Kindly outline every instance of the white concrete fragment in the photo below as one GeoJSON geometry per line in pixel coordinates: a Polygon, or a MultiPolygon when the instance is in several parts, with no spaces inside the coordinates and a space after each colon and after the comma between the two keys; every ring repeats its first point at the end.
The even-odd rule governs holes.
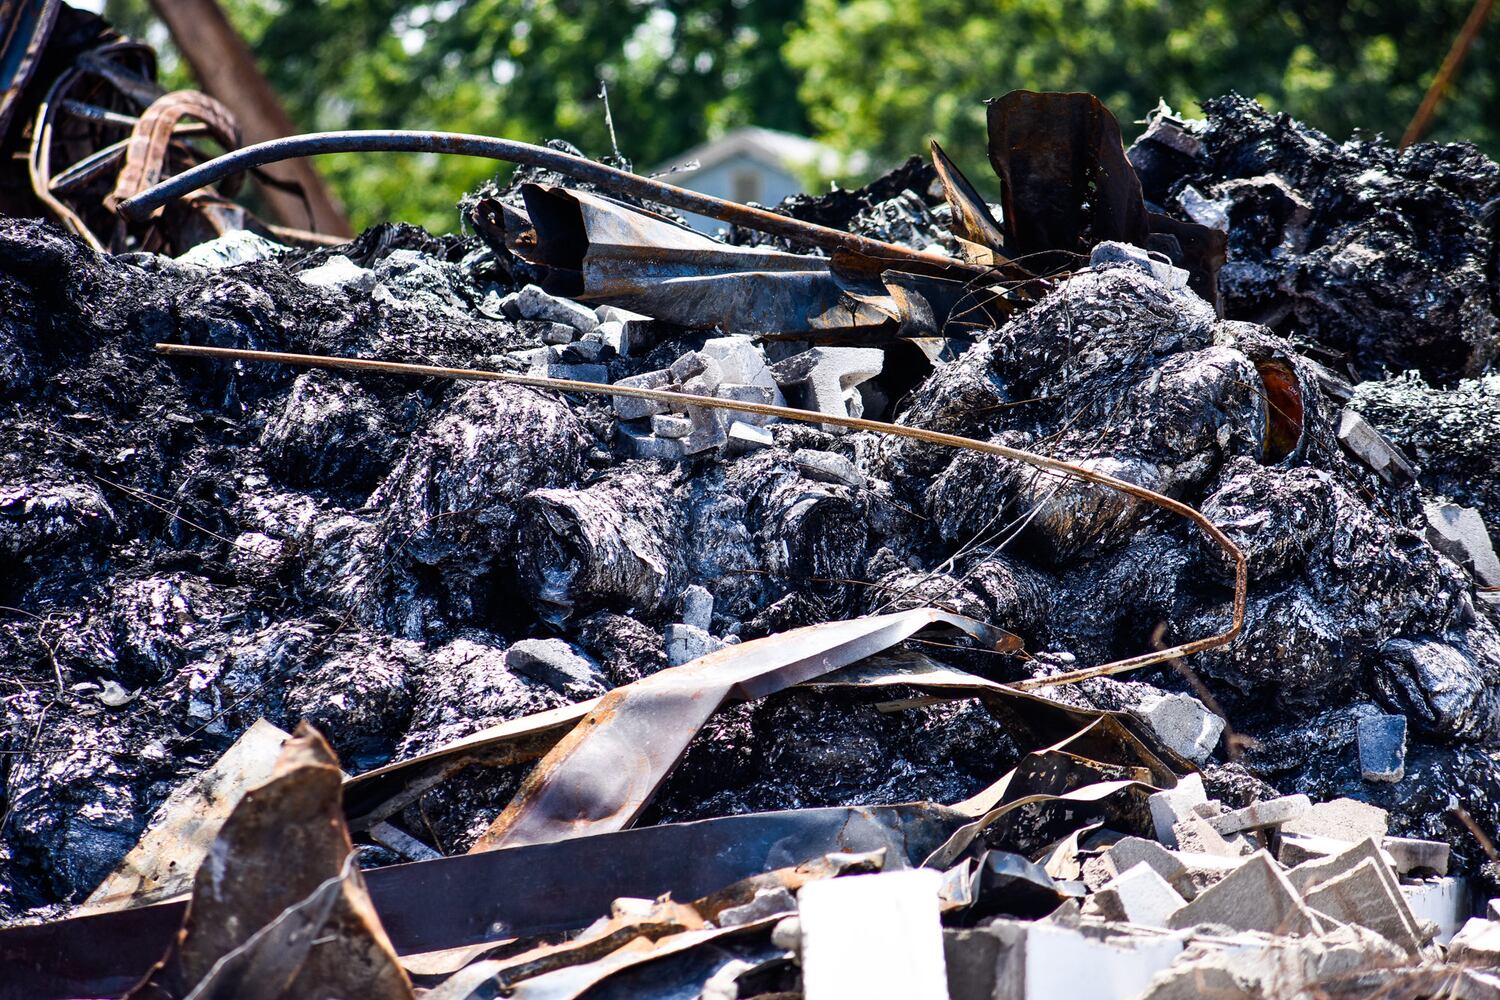
{"type": "Polygon", "coordinates": [[[1172,826],[1178,821],[1191,814],[1194,806],[1207,801],[1201,775],[1195,772],[1180,779],[1175,787],[1152,794],[1148,800],[1157,839],[1168,847],[1176,847],[1178,842],[1172,826]]]}
{"type": "Polygon", "coordinates": [[[793,458],[803,476],[811,480],[856,488],[860,488],[866,485],[867,479],[851,461],[836,453],[810,449],[798,449],[793,454],[793,458]]]}
{"type": "Polygon", "coordinates": [[[573,301],[551,295],[535,285],[527,285],[520,290],[515,301],[515,307],[520,318],[534,320],[542,320],[565,325],[581,333],[586,333],[599,326],[599,319],[591,309],[573,301]]]}
{"type": "Polygon", "coordinates": [[[355,291],[368,291],[373,288],[378,278],[372,270],[360,267],[345,255],[339,254],[333,256],[321,265],[298,273],[297,277],[299,282],[312,287],[335,288],[343,287],[355,291]]]}
{"type": "Polygon", "coordinates": [[[1389,483],[1395,485],[1415,479],[1416,471],[1402,452],[1387,440],[1359,414],[1346,407],[1341,413],[1337,434],[1340,442],[1346,449],[1389,483]]]}
{"type": "Polygon", "coordinates": [[[938,897],[941,874],[928,868],[810,881],[798,893],[803,994],[809,1000],[843,1000],[850,997],[899,997],[905,1000],[947,1000],[948,995],[938,897]]]}
{"type": "Polygon", "coordinates": [[[1423,506],[1427,524],[1426,537],[1432,546],[1470,572],[1479,583],[1488,586],[1500,586],[1500,561],[1479,510],[1454,504],[1438,504],[1430,503],[1423,506]]]}
{"type": "Polygon", "coordinates": [[[1001,982],[1012,989],[1008,992],[997,991],[996,996],[1012,1000],[1134,1000],[1144,992],[1153,978],[1183,951],[1182,936],[1157,934],[1098,934],[1041,920],[1028,924],[1006,922],[1018,940],[1002,954],[1001,982]]]}
{"type": "Polygon", "coordinates": [[[1471,914],[1468,881],[1453,875],[1419,881],[1400,884],[1400,890],[1418,922],[1435,924],[1437,929],[1433,939],[1442,944],[1447,944],[1471,914]]]}
{"type": "Polygon", "coordinates": [[[1096,267],[1112,264],[1132,267],[1155,278],[1174,290],[1187,288],[1190,273],[1173,265],[1165,256],[1128,244],[1112,241],[1105,241],[1096,245],[1091,252],[1090,267],[1096,267]]]}
{"type": "Polygon", "coordinates": [[[686,417],[667,414],[658,414],[651,417],[651,428],[653,433],[662,438],[680,439],[688,436],[693,431],[693,422],[686,417]]]}
{"type": "Polygon", "coordinates": [[[1226,724],[1225,720],[1209,711],[1197,698],[1183,694],[1151,695],[1129,711],[1145,722],[1170,749],[1201,765],[1215,751],[1226,724]]]}
{"type": "MultiPolygon", "coordinates": [[[[667,412],[666,404],[654,400],[615,396],[612,403],[616,416],[622,420],[636,420],[667,412]]],[[[670,371],[663,369],[619,379],[615,384],[626,387],[656,390],[664,390],[669,388],[673,381],[670,371]]]]}
{"type": "Polygon", "coordinates": [[[288,248],[247,230],[240,229],[231,231],[213,239],[197,245],[175,258],[177,263],[218,270],[256,261],[271,259],[287,252],[288,248]]]}
{"type": "Polygon", "coordinates": [[[666,625],[665,638],[667,658],[670,666],[679,666],[692,661],[724,647],[725,643],[711,635],[703,628],[684,623],[666,625]]]}
{"type": "Polygon", "coordinates": [[[1183,897],[1146,861],[1141,861],[1099,889],[1091,898],[1107,919],[1124,921],[1134,924],[1165,929],[1170,919],[1185,903],[1183,897]]]}
{"type": "MultiPolygon", "coordinates": [[[[816,347],[771,366],[771,373],[780,388],[800,407],[822,413],[841,416],[851,416],[846,395],[860,384],[879,374],[883,368],[884,354],[880,349],[862,348],[816,347]]],[[[823,425],[825,430],[838,432],[844,430],[833,425],[823,425]]]]}
{"type": "Polygon", "coordinates": [[[622,453],[631,458],[676,461],[684,457],[680,440],[660,437],[643,429],[622,422],[617,425],[618,439],[622,453]]]}
{"type": "Polygon", "coordinates": [[[1276,827],[1309,811],[1312,805],[1308,796],[1299,794],[1260,801],[1207,820],[1208,824],[1223,836],[1242,831],[1276,827]]]}
{"type": "Polygon", "coordinates": [[[736,419],[730,426],[726,436],[726,452],[731,455],[740,454],[772,446],[775,442],[771,432],[763,427],[753,425],[736,419]]]}
{"type": "Polygon", "coordinates": [[[1381,808],[1355,799],[1343,797],[1312,805],[1308,811],[1280,825],[1281,834],[1287,834],[1327,838],[1355,843],[1368,837],[1384,838],[1388,828],[1388,813],[1381,808]]]}
{"type": "Polygon", "coordinates": [[[714,597],[704,586],[694,584],[685,588],[681,597],[681,616],[684,623],[706,631],[710,628],[714,604],[714,597]]]}

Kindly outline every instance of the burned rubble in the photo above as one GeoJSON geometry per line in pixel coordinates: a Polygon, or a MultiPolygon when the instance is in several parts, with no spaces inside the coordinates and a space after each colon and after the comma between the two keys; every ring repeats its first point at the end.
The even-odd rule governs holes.
{"type": "MultiPolygon", "coordinates": [[[[350,989],[329,956],[353,955],[371,995],[594,995],[839,996],[867,966],[899,971],[907,997],[1189,996],[1219,982],[1248,996],[1293,992],[1500,995],[1500,932],[1470,905],[1500,892],[1490,836],[1500,825],[1500,635],[1487,530],[1497,525],[1489,364],[1496,352],[1491,206],[1500,169],[1468,147],[1336,142],[1235,96],[1207,102],[1204,123],[1158,115],[1128,153],[1081,95],[1011,95],[990,109],[1018,133],[1046,101],[1063,98],[1089,162],[1131,164],[1140,190],[1103,190],[1094,216],[1046,249],[1055,269],[1022,275],[997,241],[1017,248],[1014,217],[969,202],[941,151],[859,191],[791,200],[782,211],[911,252],[874,278],[790,238],[733,231],[725,244],[676,228],[670,211],[533,171],[464,199],[473,234],[447,238],[392,224],[323,250],[224,236],[183,256],[99,252],[45,221],[0,220],[0,656],[7,688],[0,736],[0,951],[42,989],[170,997],[271,967],[288,989],[350,989]],[[207,863],[110,895],[135,845],[180,819],[184,792],[240,750],[266,765],[186,840],[207,863]],[[568,392],[522,384],[167,357],[157,343],[368,359],[571,381],[568,392]],[[1048,456],[1202,511],[1229,549],[1153,500],[1014,458],[846,425],[860,417],[1048,456]],[[441,864],[451,887],[502,870],[530,889],[434,916],[419,872],[441,864]],[[1243,628],[1230,642],[1113,677],[1072,673],[1221,633],[1236,611],[1236,550],[1248,569],[1243,628]],[[997,293],[923,271],[923,252],[1017,278],[997,293]],[[276,861],[274,830],[312,815],[327,827],[302,859],[276,861]],[[94,973],[57,964],[102,927],[124,935],[94,973]],[[705,265],[665,277],[641,263],[640,244],[705,265]],[[560,893],[528,870],[591,883],[574,901],[541,902],[560,893]],[[689,394],[692,401],[588,393],[587,385],[689,394]],[[898,916],[914,930],[871,952],[898,916]],[[228,913],[244,913],[248,933],[219,933],[228,913]],[[790,405],[800,423],[755,411],[790,405]]],[[[991,148],[1007,187],[1052,182],[991,148]]]]}

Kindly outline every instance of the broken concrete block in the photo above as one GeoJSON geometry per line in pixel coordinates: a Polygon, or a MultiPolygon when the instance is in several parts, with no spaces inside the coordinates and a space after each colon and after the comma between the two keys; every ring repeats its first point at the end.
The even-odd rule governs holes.
{"type": "Polygon", "coordinates": [[[720,448],[727,443],[727,433],[717,411],[698,406],[688,406],[685,411],[691,424],[691,430],[681,440],[684,452],[689,455],[720,448]]]}
{"type": "Polygon", "coordinates": [[[1342,410],[1337,434],[1341,445],[1389,484],[1396,485],[1414,480],[1417,472],[1402,452],[1388,441],[1355,411],[1347,408],[1342,410]]]}
{"type": "Polygon", "coordinates": [[[803,996],[810,1000],[838,1000],[853,996],[886,996],[925,1000],[948,1000],[938,896],[941,874],[927,868],[811,881],[798,891],[803,996]]]}
{"type": "Polygon", "coordinates": [[[617,329],[622,347],[617,349],[621,356],[637,355],[643,353],[651,346],[653,330],[656,320],[638,313],[612,306],[600,306],[595,311],[601,327],[610,326],[611,331],[605,335],[609,336],[617,329]]]}
{"type": "Polygon", "coordinates": [[[1236,930],[1255,931],[1279,935],[1300,936],[1317,933],[1318,926],[1310,912],[1269,853],[1262,850],[1246,860],[1232,873],[1204,891],[1174,914],[1168,925],[1173,929],[1183,929],[1202,924],[1224,925],[1236,930]]]}
{"type": "Polygon", "coordinates": [[[726,453],[733,455],[740,454],[773,446],[774,440],[770,430],[737,420],[731,423],[726,435],[726,453]]]}
{"type": "Polygon", "coordinates": [[[1470,572],[1477,581],[1486,586],[1500,586],[1500,562],[1480,512],[1474,509],[1454,504],[1429,504],[1424,505],[1424,513],[1427,521],[1426,538],[1433,547],[1470,572]]]}
{"type": "Polygon", "coordinates": [[[623,325],[617,322],[603,322],[589,336],[597,335],[599,342],[612,351],[619,357],[628,357],[630,353],[628,341],[624,334],[623,325]]]}
{"type": "Polygon", "coordinates": [[[1145,722],[1170,749],[1200,765],[1215,751],[1226,724],[1225,720],[1212,713],[1196,698],[1182,694],[1152,695],[1130,710],[1131,714],[1145,722]]]}
{"type": "Polygon", "coordinates": [[[1165,256],[1128,244],[1112,241],[1106,241],[1095,245],[1090,256],[1090,267],[1097,267],[1108,264],[1114,264],[1132,267],[1155,278],[1173,290],[1186,288],[1190,274],[1185,270],[1174,266],[1165,256]]]}
{"type": "MultiPolygon", "coordinates": [[[[718,398],[743,402],[768,405],[785,405],[785,401],[780,392],[774,385],[770,387],[729,382],[723,382],[716,387],[713,394],[718,398]]],[[[779,419],[774,416],[728,410],[716,411],[721,421],[730,422],[737,420],[764,426],[779,419]]]]}
{"type": "Polygon", "coordinates": [[[608,367],[601,364],[562,364],[550,363],[542,365],[533,365],[528,374],[551,378],[610,385],[608,367]]]}
{"type": "MultiPolygon", "coordinates": [[[[663,403],[654,400],[615,396],[612,403],[616,416],[622,420],[636,420],[667,412],[667,406],[663,403]]],[[[668,370],[658,370],[620,379],[615,384],[627,387],[657,390],[669,389],[673,381],[671,374],[668,370]]]]}
{"type": "Polygon", "coordinates": [[[1287,873],[1287,878],[1297,892],[1305,896],[1323,884],[1346,874],[1365,861],[1375,861],[1374,869],[1381,879],[1392,899],[1402,900],[1395,908],[1406,929],[1406,935],[1419,942],[1426,942],[1418,920],[1405,900],[1403,887],[1399,885],[1391,869],[1388,858],[1383,854],[1374,838],[1366,838],[1339,855],[1319,860],[1305,862],[1287,873]]]}
{"type": "Polygon", "coordinates": [[[1362,777],[1367,781],[1400,782],[1404,776],[1407,722],[1405,715],[1373,715],[1361,717],[1357,724],[1357,744],[1362,777]]]}
{"type": "Polygon", "coordinates": [[[520,290],[515,301],[515,308],[519,318],[546,321],[566,326],[580,333],[586,333],[599,326],[599,320],[594,311],[585,306],[567,299],[552,296],[536,285],[527,285],[520,290]]]}
{"type": "Polygon", "coordinates": [[[373,271],[360,267],[345,255],[337,254],[319,266],[298,273],[297,278],[301,283],[312,287],[333,288],[343,288],[358,292],[367,292],[374,287],[377,277],[373,271]]]}
{"type": "Polygon", "coordinates": [[[1007,1000],[1064,1000],[1083,998],[1090,1000],[1134,1000],[1142,995],[1156,974],[1165,969],[1183,950],[1182,936],[1149,931],[1133,932],[1099,926],[1072,926],[1053,920],[1034,921],[997,920],[982,928],[1000,940],[993,998],[1007,1000]]]}
{"type": "Polygon", "coordinates": [[[682,622],[705,631],[709,629],[713,613],[714,599],[712,593],[703,586],[694,584],[685,588],[680,598],[680,614],[682,622]]]}
{"type": "Polygon", "coordinates": [[[866,478],[851,461],[836,453],[809,449],[798,449],[793,454],[793,458],[805,478],[816,481],[859,488],[865,486],[867,482],[866,478]]]}
{"type": "Polygon", "coordinates": [[[681,459],[684,455],[680,440],[664,438],[622,422],[617,425],[618,439],[623,453],[631,458],[676,461],[681,459]]]}
{"type": "Polygon", "coordinates": [[[722,382],[767,388],[777,391],[777,384],[766,364],[763,352],[749,336],[738,335],[709,339],[703,344],[702,352],[720,363],[722,382]]]}
{"type": "Polygon", "coordinates": [[[576,700],[581,700],[601,695],[611,686],[599,666],[561,639],[527,639],[516,642],[505,652],[505,666],[511,672],[540,682],[576,700]]]}
{"type": "Polygon", "coordinates": [[[1388,815],[1384,809],[1350,798],[1339,798],[1327,802],[1315,804],[1306,812],[1282,824],[1279,829],[1283,835],[1297,835],[1347,841],[1350,845],[1368,837],[1384,838],[1388,828],[1388,815]]]}
{"type": "Polygon", "coordinates": [[[512,319],[517,319],[521,318],[517,303],[520,296],[518,291],[514,291],[500,298],[498,304],[498,308],[502,315],[512,319]]]}
{"type": "Polygon", "coordinates": [[[1276,827],[1309,811],[1312,806],[1308,796],[1299,794],[1251,803],[1245,807],[1207,820],[1208,824],[1223,836],[1241,831],[1276,827]]]}
{"type": "Polygon", "coordinates": [[[717,361],[703,352],[690,352],[678,358],[668,369],[674,382],[680,383],[682,392],[701,395],[712,395],[714,390],[723,380],[722,369],[717,361]]]}
{"type": "Polygon", "coordinates": [[[1196,894],[1196,889],[1188,877],[1186,865],[1176,854],[1155,841],[1137,837],[1126,837],[1110,847],[1104,855],[1110,867],[1117,875],[1145,863],[1180,895],[1187,899],[1196,894]]]}
{"type": "Polygon", "coordinates": [[[679,439],[687,436],[693,431],[693,422],[685,417],[667,414],[652,415],[651,422],[652,433],[660,437],[674,439],[679,439]]]}
{"type": "Polygon", "coordinates": [[[1245,852],[1240,844],[1232,844],[1216,831],[1206,819],[1196,813],[1191,813],[1173,825],[1172,831],[1177,850],[1221,857],[1242,857],[1245,852]]]}
{"type": "Polygon", "coordinates": [[[1420,949],[1421,943],[1413,933],[1410,915],[1399,892],[1391,892],[1387,873],[1382,873],[1383,862],[1374,858],[1366,858],[1347,871],[1321,883],[1303,895],[1303,900],[1310,909],[1343,923],[1353,923],[1373,930],[1413,954],[1420,949]]]}
{"type": "Polygon", "coordinates": [[[665,634],[667,659],[670,666],[678,666],[692,661],[724,647],[725,643],[709,634],[705,629],[684,623],[666,625],[665,634]]]}
{"type": "Polygon", "coordinates": [[[1453,962],[1493,968],[1500,967],[1500,924],[1490,919],[1472,916],[1448,942],[1447,958],[1453,962]]]}
{"type": "MultiPolygon", "coordinates": [[[[780,388],[801,407],[822,413],[850,417],[846,394],[863,382],[879,374],[883,368],[884,352],[873,348],[850,348],[816,347],[771,366],[771,373],[780,388]]],[[[824,425],[824,430],[837,431],[842,429],[832,425],[824,425]]]]}
{"type": "Polygon", "coordinates": [[[571,344],[578,335],[578,331],[565,324],[553,322],[539,322],[539,332],[541,343],[549,345],[562,345],[571,344]]]}
{"type": "Polygon", "coordinates": [[[1279,840],[1277,857],[1281,864],[1290,869],[1309,861],[1314,861],[1336,856],[1354,846],[1354,842],[1318,836],[1311,836],[1287,833],[1284,827],[1279,840]]]}
{"type": "Polygon", "coordinates": [[[1450,857],[1450,846],[1445,842],[1387,836],[1381,842],[1381,847],[1392,861],[1398,874],[1405,875],[1415,871],[1428,872],[1438,875],[1447,875],[1450,857]]]}
{"type": "Polygon", "coordinates": [[[227,232],[220,236],[194,246],[174,259],[177,263],[218,270],[246,263],[271,259],[288,252],[288,248],[247,230],[239,229],[227,232]]]}
{"type": "Polygon", "coordinates": [[[1239,855],[1229,856],[1178,851],[1173,853],[1184,866],[1187,885],[1178,890],[1185,898],[1193,898],[1235,872],[1245,863],[1245,859],[1239,855]]]}
{"type": "Polygon", "coordinates": [[[1195,772],[1180,779],[1175,787],[1151,794],[1148,801],[1157,839],[1169,847],[1177,847],[1177,841],[1173,828],[1174,824],[1191,814],[1194,806],[1207,801],[1201,775],[1195,772]]]}
{"type": "Polygon", "coordinates": [[[1441,944],[1447,944],[1470,915],[1469,887],[1466,879],[1450,876],[1445,876],[1400,884],[1400,890],[1418,924],[1434,924],[1437,930],[1432,939],[1441,944]]]}
{"type": "Polygon", "coordinates": [[[1093,902],[1107,919],[1128,922],[1134,924],[1165,929],[1170,919],[1185,903],[1183,897],[1145,860],[1130,868],[1098,890],[1091,898],[1093,902]]]}

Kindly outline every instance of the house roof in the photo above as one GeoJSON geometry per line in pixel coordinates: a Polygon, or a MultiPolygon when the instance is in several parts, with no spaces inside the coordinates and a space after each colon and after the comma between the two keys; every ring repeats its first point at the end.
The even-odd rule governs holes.
{"type": "Polygon", "coordinates": [[[698,167],[688,169],[675,169],[674,174],[680,178],[686,178],[738,156],[748,157],[772,168],[796,175],[813,164],[825,173],[837,173],[843,164],[838,154],[828,147],[811,139],[791,133],[752,126],[732,130],[721,137],[703,143],[667,160],[652,172],[666,172],[697,160],[698,167]]]}

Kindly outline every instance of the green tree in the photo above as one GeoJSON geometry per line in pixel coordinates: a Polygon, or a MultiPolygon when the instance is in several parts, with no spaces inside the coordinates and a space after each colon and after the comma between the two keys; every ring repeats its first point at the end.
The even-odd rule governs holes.
{"type": "MultiPolygon", "coordinates": [[[[418,128],[475,132],[530,141],[564,138],[594,157],[612,153],[598,87],[607,84],[620,153],[641,168],[650,168],[710,136],[747,123],[806,132],[796,79],[784,66],[780,51],[802,8],[801,0],[611,0],[220,0],[299,126],[309,129],[418,128]]],[[[492,161],[430,155],[347,155],[324,157],[319,162],[357,226],[399,218],[444,231],[455,229],[457,196],[498,171],[492,161]]],[[[160,43],[141,0],[111,0],[106,13],[124,27],[160,43]]],[[[185,81],[169,51],[165,66],[175,82],[185,81]]]]}
{"type": "MultiPolygon", "coordinates": [[[[841,149],[873,152],[879,165],[920,150],[928,137],[938,137],[975,181],[994,191],[992,176],[984,166],[984,99],[1015,89],[1094,91],[1112,108],[1127,131],[1163,98],[1180,111],[1197,112],[1196,100],[1236,90],[1343,138],[1357,128],[1399,137],[1470,7],[1470,0],[1297,0],[921,0],[807,0],[803,20],[787,42],[786,57],[803,78],[800,94],[819,137],[841,149]]],[[[1500,150],[1500,124],[1494,113],[1500,42],[1480,37],[1440,114],[1432,138],[1469,138],[1490,151],[1500,150]]]]}

